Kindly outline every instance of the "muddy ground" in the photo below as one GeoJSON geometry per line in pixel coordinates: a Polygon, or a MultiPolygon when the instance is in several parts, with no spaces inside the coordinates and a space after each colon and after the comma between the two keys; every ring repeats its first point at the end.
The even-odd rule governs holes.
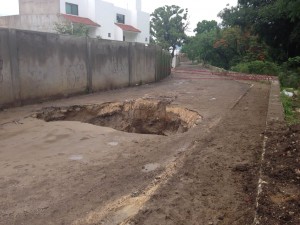
{"type": "MultiPolygon", "coordinates": [[[[158,83],[60,100],[40,104],[5,110],[0,113],[0,224],[32,225],[39,224],[173,224],[252,224],[255,216],[255,204],[262,146],[267,116],[270,85],[266,82],[235,81],[208,74],[200,77],[196,74],[187,74],[173,72],[172,76],[158,83]],[[169,106],[161,108],[160,114],[142,121],[148,126],[140,126],[142,120],[128,120],[136,115],[148,118],[162,102],[167,102],[169,106]],[[48,120],[40,114],[55,109],[48,120]],[[161,127],[167,127],[166,132],[158,133],[152,132],[161,127]],[[108,127],[112,122],[116,125],[118,120],[123,125],[113,128],[108,127]],[[88,121],[82,112],[90,112],[88,121]],[[103,122],[103,115],[111,117],[103,122]],[[111,106],[108,110],[102,106],[107,104],[111,106]],[[127,104],[141,101],[138,105],[127,104]],[[143,104],[151,99],[150,105],[143,104]],[[138,126],[129,126],[130,122],[138,126]],[[126,117],[126,122],[121,120],[126,117]]],[[[186,65],[183,69],[196,69],[198,67],[186,65]]]]}
{"type": "Polygon", "coordinates": [[[280,225],[291,224],[296,225],[300,224],[300,125],[293,125],[289,127],[285,124],[271,124],[266,134],[267,139],[266,144],[266,151],[265,160],[263,164],[263,177],[264,181],[263,190],[259,200],[258,215],[262,224],[269,224],[280,225]]]}

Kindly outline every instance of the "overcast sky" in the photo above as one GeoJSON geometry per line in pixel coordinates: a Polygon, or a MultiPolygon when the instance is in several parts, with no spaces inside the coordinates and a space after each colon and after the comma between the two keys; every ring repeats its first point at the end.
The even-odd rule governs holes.
{"type": "MultiPolygon", "coordinates": [[[[204,20],[216,20],[220,23],[220,19],[216,15],[228,4],[231,6],[237,6],[237,0],[142,0],[142,10],[146,12],[151,13],[157,8],[161,6],[168,5],[177,5],[183,8],[188,8],[189,14],[190,28],[191,32],[196,26],[197,22],[204,20]]],[[[18,0],[0,0],[0,15],[5,15],[18,14],[18,0]]],[[[116,5],[126,8],[128,0],[105,0],[113,3],[116,5]]]]}

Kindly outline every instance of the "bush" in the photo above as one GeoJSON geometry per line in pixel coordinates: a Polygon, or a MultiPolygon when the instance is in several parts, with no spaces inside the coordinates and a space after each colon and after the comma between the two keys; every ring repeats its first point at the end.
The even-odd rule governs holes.
{"type": "Polygon", "coordinates": [[[79,36],[88,36],[89,29],[88,26],[87,26],[83,24],[74,24],[67,22],[60,22],[62,23],[55,22],[54,25],[54,30],[59,34],[65,34],[79,36]]]}
{"type": "Polygon", "coordinates": [[[286,62],[288,70],[289,69],[299,69],[300,67],[300,56],[295,56],[297,57],[289,58],[287,62],[286,62]]]}
{"type": "Polygon", "coordinates": [[[280,76],[279,74],[279,79],[282,87],[289,87],[294,88],[296,89],[300,87],[300,77],[299,73],[291,71],[286,71],[288,72],[281,72],[280,76]]]}
{"type": "Polygon", "coordinates": [[[276,64],[271,62],[258,61],[259,60],[255,61],[247,62],[237,64],[237,65],[232,67],[231,70],[238,72],[254,74],[258,74],[275,75],[279,75],[280,71],[280,67],[276,64]]]}
{"type": "Polygon", "coordinates": [[[231,67],[231,70],[236,72],[247,73],[251,73],[249,72],[248,63],[240,63],[235,66],[231,67]]]}
{"type": "Polygon", "coordinates": [[[281,67],[282,67],[282,71],[280,74],[279,78],[282,86],[285,87],[289,87],[296,88],[296,89],[300,87],[300,56],[296,56],[298,57],[290,58],[289,58],[287,62],[283,63],[281,67]]]}
{"type": "Polygon", "coordinates": [[[299,96],[289,97],[283,94],[281,94],[281,99],[284,110],[285,116],[286,121],[290,124],[296,124],[300,123],[300,118],[298,114],[296,113],[295,109],[300,107],[300,98],[299,96]]]}

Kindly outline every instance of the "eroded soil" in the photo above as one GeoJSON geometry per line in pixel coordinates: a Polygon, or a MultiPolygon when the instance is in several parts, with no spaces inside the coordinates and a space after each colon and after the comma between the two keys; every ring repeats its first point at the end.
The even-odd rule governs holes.
{"type": "MultiPolygon", "coordinates": [[[[256,190],[262,145],[263,132],[265,128],[270,84],[258,82],[238,82],[210,74],[199,77],[195,74],[175,74],[160,83],[84,96],[79,96],[68,99],[6,110],[0,113],[0,225],[17,224],[33,225],[48,224],[103,224],[107,225],[122,224],[224,224],[232,225],[252,224],[254,218],[256,190]],[[180,119],[180,124],[189,124],[187,120],[182,119],[177,107],[186,112],[194,112],[202,118],[201,122],[194,126],[197,122],[193,119],[189,129],[173,129],[172,135],[167,135],[170,129],[162,135],[129,133],[110,128],[87,123],[80,118],[66,120],[69,107],[87,105],[97,106],[109,103],[122,103],[137,99],[172,99],[173,118],[180,119]],[[47,122],[31,117],[46,108],[63,110],[62,118],[52,122],[47,122]]],[[[186,69],[195,67],[188,65],[186,69]]]]}
{"type": "Polygon", "coordinates": [[[294,225],[300,224],[300,125],[294,125],[289,127],[284,124],[280,124],[280,126],[276,125],[270,125],[271,129],[265,134],[268,138],[266,144],[266,154],[263,169],[264,180],[263,191],[259,200],[258,215],[262,224],[287,225],[287,224],[294,225]]]}
{"type": "Polygon", "coordinates": [[[51,107],[45,108],[32,116],[47,121],[79,121],[99,126],[110,127],[120,131],[132,133],[149,134],[166,135],[185,132],[189,129],[195,126],[201,122],[201,116],[197,112],[175,105],[171,105],[172,99],[166,98],[154,99],[144,98],[122,102],[116,102],[104,103],[100,105],[80,105],[65,107],[51,107]]]}

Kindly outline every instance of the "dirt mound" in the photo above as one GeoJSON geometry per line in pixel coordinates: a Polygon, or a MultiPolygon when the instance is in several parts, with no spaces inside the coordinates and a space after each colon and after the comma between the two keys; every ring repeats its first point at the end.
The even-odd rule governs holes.
{"type": "Polygon", "coordinates": [[[158,99],[139,99],[123,102],[111,102],[98,105],[88,105],[82,106],[79,105],[67,107],[49,107],[44,109],[36,114],[37,118],[42,119],[48,122],[51,121],[79,121],[96,125],[114,128],[114,129],[131,133],[167,135],[186,132],[189,129],[196,125],[201,121],[201,117],[197,112],[174,105],[170,105],[171,101],[158,99]]]}
{"type": "Polygon", "coordinates": [[[265,179],[266,183],[263,189],[262,196],[259,203],[260,205],[258,213],[261,218],[261,224],[285,224],[300,225],[300,125],[293,125],[295,126],[288,127],[282,126],[267,133],[268,139],[266,149],[266,157],[263,174],[267,177],[265,179]]]}

